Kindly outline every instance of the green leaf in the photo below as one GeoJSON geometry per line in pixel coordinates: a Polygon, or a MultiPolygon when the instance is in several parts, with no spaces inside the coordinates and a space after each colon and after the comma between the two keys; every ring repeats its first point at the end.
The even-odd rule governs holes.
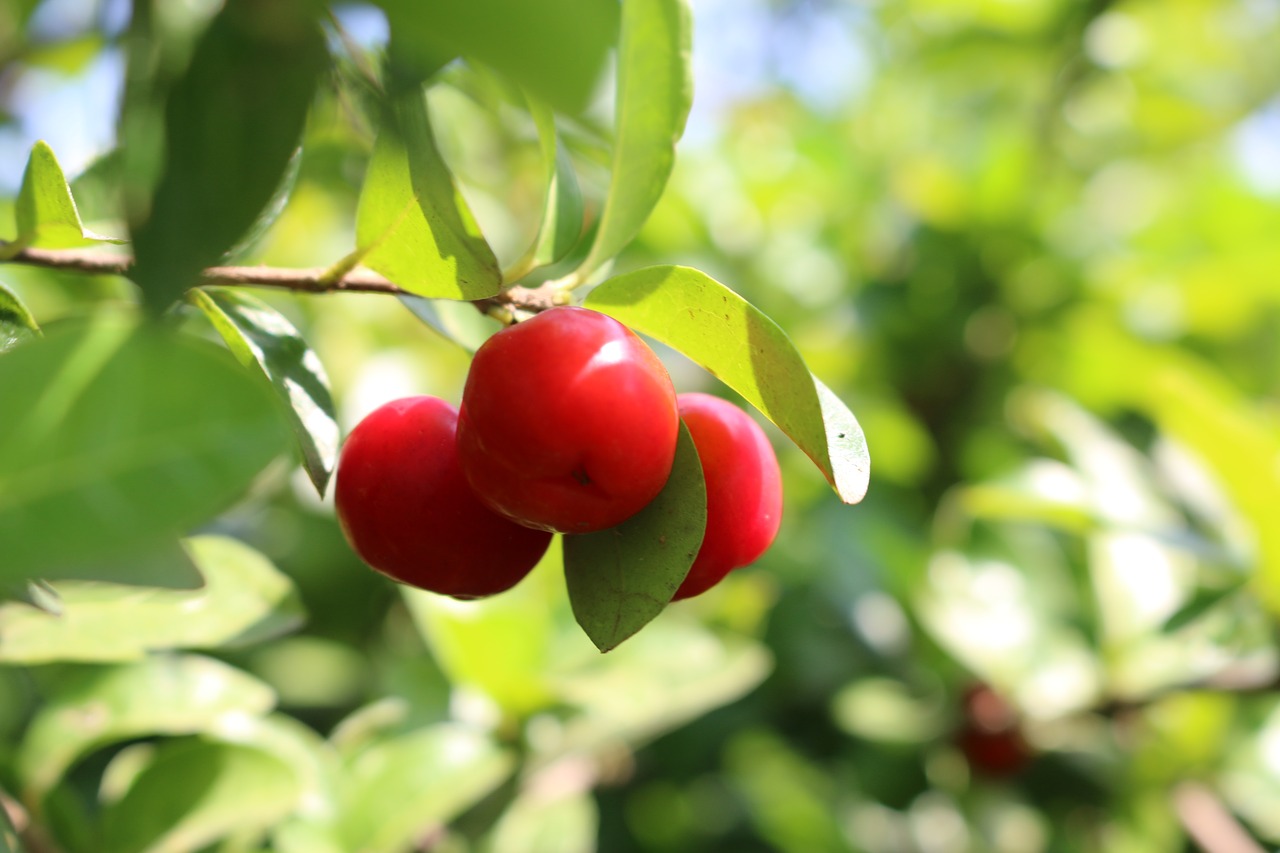
{"type": "Polygon", "coordinates": [[[0,853],[26,853],[26,849],[23,845],[6,807],[9,801],[7,794],[0,790],[0,853]]]}
{"type": "Polygon", "coordinates": [[[322,497],[336,464],[340,434],[327,375],[316,354],[287,319],[269,305],[250,296],[225,288],[203,288],[190,291],[192,300],[205,314],[242,364],[259,367],[283,403],[301,453],[304,469],[322,497]]]}
{"type": "Polygon", "coordinates": [[[674,163],[675,146],[682,134],[692,102],[690,55],[691,27],[689,10],[685,0],[627,0],[623,3],[616,95],[615,139],[610,184],[595,243],[577,275],[582,280],[615,255],[635,237],[661,197],[674,163]]]}
{"type": "Polygon", "coordinates": [[[378,0],[386,11],[392,35],[391,56],[406,70],[414,72],[418,81],[459,54],[480,61],[522,84],[558,108],[570,112],[580,111],[590,96],[606,54],[617,36],[618,9],[615,0],[442,0],[426,4],[414,0],[378,0]]]}
{"type": "Polygon", "coordinates": [[[347,791],[339,828],[347,848],[372,853],[398,853],[429,829],[448,821],[495,789],[512,772],[513,759],[484,735],[457,725],[440,724],[382,742],[363,751],[351,761],[346,777],[347,791]]]}
{"type": "Polygon", "coordinates": [[[1161,632],[1168,634],[1175,633],[1197,621],[1226,600],[1240,593],[1247,585],[1247,579],[1241,578],[1236,582],[1223,587],[1199,587],[1189,600],[1167,618],[1161,626],[1161,632]]]}
{"type": "Polygon", "coordinates": [[[303,611],[292,583],[262,555],[235,540],[218,536],[203,536],[188,540],[187,546],[207,581],[205,588],[191,592],[130,587],[104,583],[66,581],[53,584],[61,603],[61,615],[50,615],[19,604],[0,604],[0,662],[30,664],[58,661],[112,662],[141,659],[150,650],[246,645],[289,630],[301,623],[303,611]]]}
{"type": "Polygon", "coordinates": [[[417,628],[451,684],[481,691],[505,710],[522,717],[554,702],[554,688],[548,675],[556,626],[554,599],[563,595],[561,549],[555,540],[540,562],[521,583],[501,595],[474,601],[461,601],[405,586],[400,589],[417,628]]]}
{"type": "Polygon", "coordinates": [[[549,783],[547,791],[535,789],[525,791],[504,811],[484,849],[492,853],[595,853],[598,834],[599,815],[594,799],[588,791],[564,791],[549,783]]]}
{"type": "Polygon", "coordinates": [[[52,150],[46,142],[40,141],[33,146],[24,174],[15,209],[18,233],[15,241],[0,250],[0,258],[11,255],[18,249],[33,246],[49,248],[63,248],[101,241],[119,243],[125,240],[98,235],[84,229],[68,184],[52,150]]]}
{"type": "Polygon", "coordinates": [[[687,428],[682,421],[672,474],[663,490],[645,509],[616,527],[594,533],[564,537],[564,564],[569,596],[577,621],[600,651],[607,652],[642,628],[664,610],[687,574],[701,546],[706,524],[706,492],[700,460],[687,428]]]}
{"type": "Polygon", "coordinates": [[[533,242],[521,260],[516,262],[507,277],[508,281],[518,280],[534,268],[547,265],[565,258],[577,244],[582,235],[585,222],[583,201],[575,170],[568,151],[557,135],[554,113],[548,106],[533,96],[525,94],[525,102],[537,129],[546,188],[541,221],[533,242]]]}
{"type": "Polygon", "coordinates": [[[0,354],[26,341],[34,339],[40,335],[40,329],[32,315],[16,294],[0,283],[0,354]]]}
{"type": "Polygon", "coordinates": [[[588,752],[622,741],[635,748],[652,738],[679,727],[741,697],[759,685],[769,673],[773,662],[767,649],[754,641],[718,636],[674,609],[670,616],[641,633],[609,655],[591,657],[588,664],[558,680],[563,701],[581,710],[566,722],[562,742],[565,753],[588,752]]]}
{"type": "Polygon", "coordinates": [[[301,794],[293,772],[277,758],[254,748],[196,740],[164,744],[122,799],[105,809],[103,816],[104,853],[185,853],[202,849],[223,836],[264,831],[294,810],[301,794]]]}
{"type": "Polygon", "coordinates": [[[421,297],[400,295],[399,300],[409,311],[443,337],[470,353],[474,353],[490,336],[502,328],[501,324],[476,310],[472,305],[450,300],[432,300],[421,297]]]}
{"type": "Polygon", "coordinates": [[[139,328],[115,315],[101,315],[85,329],[62,332],[13,350],[0,361],[0,483],[0,541],[6,544],[0,579],[86,577],[86,567],[125,558],[156,547],[225,508],[284,447],[285,434],[270,394],[218,347],[196,339],[149,328],[139,328]]]}
{"type": "MultiPolygon", "coordinates": [[[[168,93],[163,112],[163,167],[149,203],[134,201],[130,210],[136,262],[130,274],[153,307],[162,310],[196,282],[202,269],[214,263],[246,234],[275,194],[298,144],[317,83],[328,64],[324,40],[314,18],[316,8],[306,0],[259,3],[254,0],[229,0],[200,37],[187,68],[168,93]]],[[[129,114],[154,108],[144,100],[127,98],[123,129],[146,124],[147,116],[129,114]]],[[[132,186],[133,196],[144,195],[146,187],[132,186]]]]}
{"type": "Polygon", "coordinates": [[[23,800],[30,806],[39,803],[74,763],[94,749],[107,744],[144,736],[191,734],[213,730],[232,715],[259,715],[271,709],[275,697],[266,685],[247,674],[218,661],[200,656],[151,657],[135,664],[83,668],[61,683],[34,716],[17,754],[16,771],[23,784],[23,800]]]}
{"type": "Polygon", "coordinates": [[[127,554],[108,558],[92,557],[59,566],[52,574],[58,579],[96,581],[140,587],[186,590],[200,589],[205,582],[190,555],[176,535],[138,549],[131,549],[127,554]]]}
{"type": "Polygon", "coordinates": [[[795,347],[777,324],[728,288],[698,270],[675,266],[657,266],[614,277],[590,292],[584,306],[609,315],[685,354],[735,390],[780,428],[813,460],[845,503],[858,503],[866,493],[870,461],[862,428],[847,407],[809,371],[795,347]]]}
{"type": "Polygon", "coordinates": [[[502,275],[495,256],[481,233],[435,144],[423,92],[417,91],[398,100],[393,116],[378,136],[360,196],[356,225],[358,250],[353,257],[414,294],[471,301],[492,296],[501,291],[502,275]]]}

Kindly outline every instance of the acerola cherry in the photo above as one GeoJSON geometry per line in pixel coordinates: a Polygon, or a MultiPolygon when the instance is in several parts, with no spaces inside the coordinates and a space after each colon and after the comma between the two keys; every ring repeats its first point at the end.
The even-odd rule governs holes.
{"type": "Polygon", "coordinates": [[[679,412],[690,432],[701,461],[707,492],[707,523],[702,545],[688,574],[672,600],[677,600],[697,595],[714,586],[732,570],[752,563],[772,544],[780,525],[782,506],[781,476],[776,456],[763,430],[742,410],[728,401],[702,393],[679,394],[679,412]]]}
{"type": "Polygon", "coordinates": [[[672,468],[678,432],[676,397],[668,373],[654,352],[634,333],[611,317],[578,307],[557,307],[496,333],[475,354],[465,386],[459,413],[458,448],[462,470],[477,495],[495,511],[527,527],[578,535],[615,526],[648,505],[664,486],[672,468]]]}
{"type": "Polygon", "coordinates": [[[397,581],[457,598],[477,598],[507,590],[524,577],[539,560],[550,543],[550,534],[525,528],[493,513],[472,493],[459,468],[456,449],[457,413],[450,404],[431,396],[403,398],[383,405],[361,421],[346,440],[337,471],[335,501],[340,525],[350,545],[366,564],[397,581]]]}
{"type": "Polygon", "coordinates": [[[1005,699],[985,684],[975,684],[966,689],[962,701],[963,721],[955,736],[955,742],[975,772],[989,777],[1000,778],[1015,775],[1027,765],[1033,754],[1022,733],[1016,709],[1005,699]]]}

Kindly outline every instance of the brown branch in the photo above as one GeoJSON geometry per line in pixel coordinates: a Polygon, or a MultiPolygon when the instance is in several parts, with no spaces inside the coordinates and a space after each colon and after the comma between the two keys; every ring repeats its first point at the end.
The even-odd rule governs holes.
{"type": "Polygon", "coordinates": [[[1211,789],[1200,783],[1188,781],[1180,784],[1174,791],[1172,797],[1177,816],[1185,831],[1205,853],[1265,853],[1264,849],[1247,831],[1211,789]]]}
{"type": "MultiPolygon", "coordinates": [[[[415,295],[378,274],[363,268],[357,268],[336,279],[328,280],[326,268],[285,268],[261,266],[225,266],[206,268],[201,275],[204,284],[273,287],[317,294],[338,292],[373,293],[407,296],[415,295]]],[[[27,248],[7,260],[11,263],[90,274],[127,276],[133,261],[131,257],[95,250],[73,249],[54,250],[27,248]]],[[[538,312],[562,303],[563,299],[555,288],[545,285],[538,288],[514,287],[493,297],[472,302],[483,314],[501,306],[538,312]]]]}

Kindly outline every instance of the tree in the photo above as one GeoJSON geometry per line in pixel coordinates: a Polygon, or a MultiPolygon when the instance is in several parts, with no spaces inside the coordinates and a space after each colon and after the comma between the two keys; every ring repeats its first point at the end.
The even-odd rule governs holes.
{"type": "Polygon", "coordinates": [[[1215,850],[1277,840],[1274,471],[1274,180],[1275,18],[1261,3],[900,3],[861,8],[826,2],[699,5],[711,28],[758,39],[731,66],[746,94],[714,133],[676,145],[689,107],[686,9],[673,0],[377,3],[390,35],[370,46],[347,26],[366,7],[232,0],[215,9],[137,2],[127,29],[52,30],[29,1],[0,10],[0,54],[12,80],[105,46],[129,57],[118,149],[69,182],[48,145],[32,149],[0,258],[0,441],[0,792],[14,828],[0,827],[0,850],[872,850],[1215,850]],[[461,602],[393,585],[359,565],[326,503],[341,434],[392,396],[429,393],[457,403],[473,351],[500,328],[564,302],[587,304],[657,341],[679,389],[710,391],[770,420],[787,502],[777,545],[705,595],[664,607],[689,564],[674,539],[701,534],[700,465],[681,464],[654,517],[605,534],[561,537],[523,582],[483,602],[461,602]],[[851,510],[867,482],[863,426],[877,457],[869,500],[851,510]]]}

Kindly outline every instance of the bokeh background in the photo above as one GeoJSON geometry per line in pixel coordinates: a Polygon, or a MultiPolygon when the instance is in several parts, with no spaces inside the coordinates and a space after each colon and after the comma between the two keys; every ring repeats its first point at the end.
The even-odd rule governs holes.
{"type": "MultiPolygon", "coordinates": [[[[252,495],[209,528],[255,546],[296,584],[308,621],[292,635],[217,655],[270,684],[283,711],[325,736],[460,724],[520,754],[519,793],[463,802],[420,849],[664,851],[1115,851],[1250,850],[1280,843],[1280,672],[1275,630],[1280,604],[1280,5],[1272,0],[694,0],[695,106],[668,193],[617,270],[653,263],[690,263],[735,289],[785,327],[815,372],[858,413],[872,453],[872,486],[862,505],[843,507],[804,455],[772,431],[786,477],[784,526],[772,551],[701,598],[675,606],[618,651],[600,657],[572,623],[554,558],[510,595],[473,605],[402,593],[361,566],[301,472],[273,471],[252,495]]],[[[0,10],[0,192],[12,200],[33,140],[46,138],[71,176],[111,148],[123,70],[119,41],[128,3],[10,0],[0,10]]],[[[469,356],[389,298],[260,294],[296,322],[329,371],[344,428],[387,399],[416,392],[458,399],[469,356]]],[[[342,78],[327,89],[310,122],[298,183],[286,211],[249,260],[284,266],[326,266],[350,252],[357,195],[373,131],[342,78]]],[[[536,226],[538,159],[530,125],[443,87],[432,93],[442,145],[499,257],[510,262],[536,226]]],[[[130,295],[127,282],[4,266],[0,275],[45,323],[130,295]]],[[[0,667],[0,736],[15,750],[48,675],[0,667]]],[[[376,9],[344,3],[332,28],[375,57],[387,33],[376,9]]],[[[115,212],[110,184],[92,171],[72,186],[90,226],[111,234],[115,212]]],[[[599,144],[588,125],[570,139],[586,186],[604,186],[599,144]]],[[[664,351],[679,389],[732,394],[676,354],[664,351]]],[[[111,753],[83,765],[69,788],[88,792],[111,753]]],[[[485,332],[466,306],[444,317],[463,336],[485,332]]],[[[217,5],[190,0],[193,17],[217,5]]]]}

